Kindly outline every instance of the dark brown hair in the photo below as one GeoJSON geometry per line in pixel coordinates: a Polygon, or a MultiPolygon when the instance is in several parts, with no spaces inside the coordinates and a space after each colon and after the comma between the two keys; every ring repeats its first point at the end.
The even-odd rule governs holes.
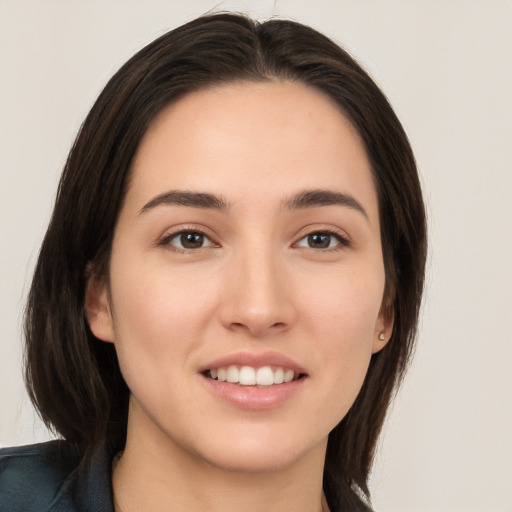
{"type": "Polygon", "coordinates": [[[426,246],[425,212],[415,162],[406,134],[385,97],[365,71],[339,46],[315,30],[291,21],[273,19],[261,24],[233,13],[204,16],[165,34],[141,50],[113,76],[90,111],[71,150],[59,186],[54,212],[43,242],[27,304],[25,323],[26,345],[26,381],[30,396],[46,424],[85,453],[105,439],[113,451],[124,447],[129,392],[120,372],[114,346],[95,339],[88,327],[83,310],[87,271],[106,275],[115,226],[129,180],[132,160],[150,123],[166,105],[197,89],[239,81],[298,81],[320,91],[334,101],[359,132],[371,163],[378,196],[386,280],[385,306],[394,317],[393,337],[382,351],[373,355],[365,382],[352,408],[329,436],[324,475],[324,489],[331,510],[368,510],[359,497],[355,486],[367,493],[367,481],[378,437],[392,395],[404,374],[413,346],[423,286],[426,246]]]}

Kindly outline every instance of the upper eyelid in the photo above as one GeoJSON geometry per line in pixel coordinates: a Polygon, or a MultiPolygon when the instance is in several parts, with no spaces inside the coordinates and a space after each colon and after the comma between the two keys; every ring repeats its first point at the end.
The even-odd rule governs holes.
{"type": "MultiPolygon", "coordinates": [[[[324,230],[314,230],[298,238],[296,242],[292,245],[296,245],[303,240],[308,237],[314,234],[325,234],[333,237],[337,239],[339,246],[347,247],[351,246],[351,241],[345,236],[337,232],[324,230]]],[[[320,249],[316,249],[310,248],[314,250],[327,251],[337,248],[337,245],[336,247],[320,249]]]]}
{"type": "Polygon", "coordinates": [[[310,225],[303,228],[297,232],[294,238],[298,241],[309,235],[317,233],[323,233],[332,235],[336,236],[340,238],[348,243],[351,243],[351,238],[348,233],[344,230],[331,226],[314,225],[310,225]]]}
{"type": "MultiPolygon", "coordinates": [[[[183,226],[177,227],[173,229],[167,229],[157,240],[155,244],[159,246],[168,244],[169,241],[180,235],[184,233],[198,233],[204,236],[214,245],[219,245],[215,237],[206,228],[197,226],[190,225],[188,226],[183,226]]],[[[195,251],[200,249],[189,249],[195,251]]]]}
{"type": "Polygon", "coordinates": [[[194,232],[202,234],[210,238],[214,238],[214,236],[211,232],[211,230],[206,227],[198,225],[191,224],[189,225],[182,225],[175,227],[171,228],[167,228],[163,233],[162,238],[166,238],[175,236],[184,233],[190,232],[194,232]]]}

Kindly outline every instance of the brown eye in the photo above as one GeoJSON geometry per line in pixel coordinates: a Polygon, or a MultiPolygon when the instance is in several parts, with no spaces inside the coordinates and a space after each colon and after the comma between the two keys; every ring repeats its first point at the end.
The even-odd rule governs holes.
{"type": "Polygon", "coordinates": [[[348,246],[349,244],[348,240],[336,233],[324,232],[313,232],[299,240],[296,245],[299,247],[304,247],[312,249],[317,249],[321,250],[342,248],[348,246]]]}
{"type": "Polygon", "coordinates": [[[308,235],[307,240],[308,246],[312,248],[317,248],[324,249],[329,247],[331,242],[331,235],[325,234],[316,233],[308,235]]]}
{"type": "Polygon", "coordinates": [[[165,243],[166,245],[170,245],[176,247],[177,249],[188,250],[200,249],[206,247],[214,245],[212,241],[204,234],[200,232],[194,231],[182,231],[166,238],[165,243]]]}
{"type": "Polygon", "coordinates": [[[198,248],[202,246],[204,241],[204,235],[200,233],[192,232],[190,233],[182,233],[179,238],[180,238],[180,242],[183,247],[189,249],[194,249],[198,248]]]}

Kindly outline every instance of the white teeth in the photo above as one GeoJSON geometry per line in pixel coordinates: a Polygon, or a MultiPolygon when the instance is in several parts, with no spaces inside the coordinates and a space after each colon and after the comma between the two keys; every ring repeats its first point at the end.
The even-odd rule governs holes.
{"type": "Polygon", "coordinates": [[[294,377],[294,373],[293,370],[286,370],[284,373],[284,381],[285,383],[290,382],[292,381],[294,377]]]}
{"type": "Polygon", "coordinates": [[[232,383],[237,383],[244,386],[269,386],[277,384],[288,383],[299,377],[293,370],[278,367],[274,370],[269,366],[261,367],[257,369],[249,366],[243,366],[239,368],[234,364],[229,366],[210,370],[210,375],[212,379],[216,379],[220,381],[232,383]]]}
{"type": "Polygon", "coordinates": [[[254,368],[248,366],[244,366],[240,369],[239,374],[239,378],[238,382],[242,385],[255,385],[257,381],[256,378],[256,373],[254,369],[254,368]]]}
{"type": "Polygon", "coordinates": [[[239,372],[237,367],[233,365],[232,365],[228,367],[226,375],[227,377],[227,382],[231,383],[235,383],[239,382],[239,372]]]}
{"type": "Polygon", "coordinates": [[[264,366],[266,367],[259,368],[256,375],[256,382],[258,385],[267,386],[274,384],[274,373],[269,366],[264,366]]]}
{"type": "Polygon", "coordinates": [[[281,368],[277,368],[277,369],[274,373],[274,383],[277,384],[282,384],[284,381],[284,370],[281,368]]]}

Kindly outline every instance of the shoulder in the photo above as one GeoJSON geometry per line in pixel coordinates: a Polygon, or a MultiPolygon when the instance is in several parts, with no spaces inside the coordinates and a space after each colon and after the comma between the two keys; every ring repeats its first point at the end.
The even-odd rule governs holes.
{"type": "MultiPolygon", "coordinates": [[[[99,479],[107,495],[104,501],[109,502],[110,479],[105,467],[92,464],[90,459],[84,462],[72,444],[64,441],[51,441],[51,442],[11,448],[0,449],[0,512],[37,512],[41,511],[76,512],[89,508],[89,497],[84,495],[84,490],[96,494],[100,489],[91,489],[90,484],[99,479]]],[[[108,508],[98,507],[107,511],[108,508]]]]}
{"type": "Polygon", "coordinates": [[[72,447],[63,441],[54,441],[46,443],[1,449],[0,454],[0,510],[21,511],[43,510],[43,506],[48,505],[54,500],[62,484],[78,462],[73,453],[72,447]]]}

